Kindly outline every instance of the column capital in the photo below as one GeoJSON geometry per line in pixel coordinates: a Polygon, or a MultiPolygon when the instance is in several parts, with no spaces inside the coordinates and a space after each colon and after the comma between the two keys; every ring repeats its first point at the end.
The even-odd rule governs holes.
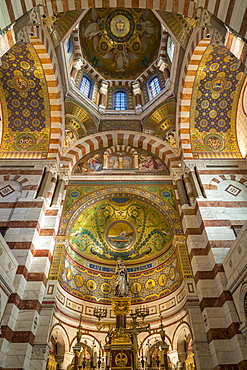
{"type": "Polygon", "coordinates": [[[58,173],[59,179],[61,179],[65,181],[65,182],[68,181],[70,172],[71,171],[67,168],[59,168],[58,173]]]}
{"type": "Polygon", "coordinates": [[[101,82],[100,91],[99,89],[100,94],[106,95],[108,91],[108,84],[109,86],[108,82],[104,81],[101,82]]]}
{"type": "Polygon", "coordinates": [[[138,95],[139,94],[140,96],[141,92],[140,83],[138,81],[134,81],[132,84],[132,87],[134,96],[138,95]]]}
{"type": "Polygon", "coordinates": [[[78,70],[85,65],[85,60],[81,57],[77,58],[75,61],[74,59],[73,66],[73,67],[77,69],[78,70]]]}
{"type": "Polygon", "coordinates": [[[160,58],[158,62],[157,63],[157,67],[158,67],[160,71],[164,72],[165,69],[168,68],[168,63],[164,60],[166,59],[160,58]]]}

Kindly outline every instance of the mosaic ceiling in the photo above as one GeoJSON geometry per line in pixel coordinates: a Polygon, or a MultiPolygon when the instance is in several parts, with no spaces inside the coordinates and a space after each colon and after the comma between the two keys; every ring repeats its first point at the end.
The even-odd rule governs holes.
{"type": "Polygon", "coordinates": [[[131,9],[117,8],[101,8],[99,9],[90,9],[83,19],[80,23],[80,38],[82,50],[84,55],[90,64],[100,72],[104,78],[122,79],[127,78],[134,79],[152,63],[158,55],[158,48],[161,32],[161,28],[160,23],[151,11],[135,8],[131,9]]]}
{"type": "Polygon", "coordinates": [[[0,84],[1,102],[3,114],[3,131],[0,152],[0,157],[5,158],[46,158],[49,144],[50,124],[50,115],[48,93],[43,69],[39,59],[32,45],[19,44],[12,47],[8,53],[2,59],[2,64],[0,68],[0,84]]]}
{"type": "Polygon", "coordinates": [[[234,58],[226,48],[221,46],[209,46],[203,57],[198,70],[194,87],[191,108],[191,133],[193,154],[194,158],[241,158],[236,137],[235,127],[236,125],[236,114],[238,101],[244,79],[243,73],[239,69],[239,64],[238,60],[234,58]]]}

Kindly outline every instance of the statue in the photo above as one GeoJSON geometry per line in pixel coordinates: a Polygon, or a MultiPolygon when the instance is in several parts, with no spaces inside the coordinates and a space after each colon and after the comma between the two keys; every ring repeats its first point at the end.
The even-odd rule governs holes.
{"type": "Polygon", "coordinates": [[[120,297],[124,297],[128,296],[129,280],[128,272],[126,267],[125,266],[123,261],[122,260],[118,260],[117,262],[116,281],[115,291],[115,295],[120,297]]]}

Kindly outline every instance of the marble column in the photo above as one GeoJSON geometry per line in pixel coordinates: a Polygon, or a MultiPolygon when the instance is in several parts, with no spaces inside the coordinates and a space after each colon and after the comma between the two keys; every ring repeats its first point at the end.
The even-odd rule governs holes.
{"type": "Polygon", "coordinates": [[[199,197],[203,197],[203,196],[198,180],[196,176],[195,171],[193,171],[191,170],[188,174],[188,175],[191,185],[194,195],[195,198],[199,197]]]}
{"type": "Polygon", "coordinates": [[[186,307],[189,317],[190,321],[190,325],[192,332],[192,336],[193,340],[192,344],[196,366],[196,370],[209,370],[213,369],[210,351],[209,346],[207,339],[205,327],[202,316],[201,310],[199,305],[194,302],[195,294],[188,294],[187,302],[186,307]]]}
{"type": "Polygon", "coordinates": [[[48,192],[49,189],[51,185],[52,175],[53,175],[51,171],[49,170],[47,170],[44,174],[43,178],[42,179],[41,184],[38,191],[37,198],[41,198],[46,199],[48,192]]]}
{"type": "Polygon", "coordinates": [[[63,198],[63,196],[65,185],[65,179],[63,178],[59,178],[56,185],[53,198],[52,201],[52,206],[59,206],[63,198]]]}
{"type": "Polygon", "coordinates": [[[142,112],[141,95],[141,90],[139,82],[138,83],[137,81],[132,83],[133,95],[134,95],[136,99],[136,103],[135,110],[137,114],[140,114],[142,112]]]}
{"type": "Polygon", "coordinates": [[[105,113],[106,105],[106,96],[108,92],[108,83],[106,81],[102,81],[101,86],[99,91],[100,95],[99,102],[99,111],[102,115],[103,114],[105,113]]]}
{"type": "Polygon", "coordinates": [[[194,194],[191,183],[189,178],[188,173],[185,173],[184,178],[184,182],[186,190],[186,191],[189,201],[190,204],[193,204],[195,200],[194,194]]]}
{"type": "Polygon", "coordinates": [[[185,204],[189,204],[188,198],[182,179],[177,179],[176,181],[176,185],[179,197],[180,203],[181,206],[185,204]]]}

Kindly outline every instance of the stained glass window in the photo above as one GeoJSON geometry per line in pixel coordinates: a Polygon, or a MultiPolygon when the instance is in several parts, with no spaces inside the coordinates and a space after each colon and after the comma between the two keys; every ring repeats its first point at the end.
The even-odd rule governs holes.
{"type": "Polygon", "coordinates": [[[160,82],[158,77],[157,76],[153,78],[149,81],[149,82],[148,86],[151,98],[153,98],[160,93],[161,89],[161,87],[160,82]]]}
{"type": "Polygon", "coordinates": [[[114,96],[114,110],[127,110],[127,95],[125,91],[115,91],[114,96]]]}
{"type": "Polygon", "coordinates": [[[71,34],[67,42],[66,46],[68,59],[70,59],[71,56],[74,50],[74,44],[73,37],[71,34]]]}
{"type": "Polygon", "coordinates": [[[173,60],[175,50],[175,46],[174,42],[173,42],[171,37],[169,35],[167,43],[167,53],[171,61],[173,60]]]}
{"type": "Polygon", "coordinates": [[[86,97],[90,97],[91,87],[92,89],[92,84],[91,82],[87,77],[83,76],[81,82],[80,86],[80,90],[86,97]]]}

